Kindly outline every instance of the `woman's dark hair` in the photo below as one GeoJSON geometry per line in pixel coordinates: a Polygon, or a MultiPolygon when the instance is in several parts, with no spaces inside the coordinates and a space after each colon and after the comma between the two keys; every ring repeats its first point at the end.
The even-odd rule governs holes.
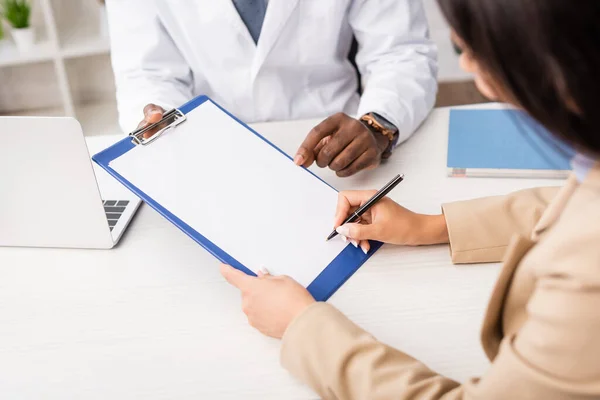
{"type": "Polygon", "coordinates": [[[493,80],[500,85],[502,91],[557,137],[581,151],[600,157],[600,0],[438,0],[441,9],[453,30],[493,80]]]}

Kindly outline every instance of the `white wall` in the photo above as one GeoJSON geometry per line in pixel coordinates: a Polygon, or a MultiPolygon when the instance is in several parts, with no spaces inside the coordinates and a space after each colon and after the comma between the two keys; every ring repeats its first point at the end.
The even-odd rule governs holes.
{"type": "Polygon", "coordinates": [[[66,61],[66,67],[69,78],[73,99],[75,103],[105,102],[114,100],[115,96],[115,86],[110,61],[109,55],[95,55],[87,57],[71,59],[66,61]]]}
{"type": "Polygon", "coordinates": [[[431,37],[436,43],[438,47],[439,74],[438,77],[440,81],[453,81],[470,80],[471,76],[460,69],[458,62],[458,57],[455,52],[450,39],[450,29],[437,5],[437,0],[423,0],[430,27],[430,33],[431,37]]]}

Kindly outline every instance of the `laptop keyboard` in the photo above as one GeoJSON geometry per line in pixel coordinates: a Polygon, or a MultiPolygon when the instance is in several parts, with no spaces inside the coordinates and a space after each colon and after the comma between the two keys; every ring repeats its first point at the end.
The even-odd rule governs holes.
{"type": "Polygon", "coordinates": [[[112,231],[117,222],[124,212],[126,207],[129,203],[129,201],[104,200],[103,202],[105,213],[106,214],[110,229],[112,231]]]}

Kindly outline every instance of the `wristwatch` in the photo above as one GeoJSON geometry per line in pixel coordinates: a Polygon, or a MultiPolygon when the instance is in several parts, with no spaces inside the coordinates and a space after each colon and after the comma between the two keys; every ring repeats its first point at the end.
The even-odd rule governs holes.
{"type": "Polygon", "coordinates": [[[371,112],[362,116],[360,119],[372,132],[383,135],[389,139],[389,144],[382,154],[382,158],[386,159],[390,157],[394,148],[398,141],[399,131],[393,124],[379,114],[371,112]]]}

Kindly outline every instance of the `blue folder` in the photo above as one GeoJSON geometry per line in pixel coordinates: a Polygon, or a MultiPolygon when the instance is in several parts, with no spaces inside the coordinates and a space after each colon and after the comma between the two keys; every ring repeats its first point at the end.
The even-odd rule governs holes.
{"type": "Polygon", "coordinates": [[[450,110],[449,139],[447,165],[450,176],[506,176],[529,177],[565,177],[571,168],[570,161],[574,155],[574,151],[557,140],[544,128],[521,111],[504,109],[496,110],[468,109],[450,110]]]}
{"type": "MultiPolygon", "coordinates": [[[[131,137],[127,137],[117,143],[92,157],[94,161],[124,185],[204,248],[222,262],[230,265],[250,275],[255,275],[254,273],[213,243],[206,237],[185,223],[119,174],[109,166],[110,162],[125,154],[136,146],[131,137]]],[[[312,283],[308,286],[308,290],[317,301],[325,301],[339,288],[381,247],[382,243],[372,241],[370,252],[366,256],[359,248],[349,245],[327,266],[323,270],[312,283]]],[[[248,130],[248,134],[256,135],[273,148],[292,160],[287,154],[266,139],[206,96],[201,96],[187,103],[178,109],[184,115],[190,113],[197,107],[205,102],[211,102],[248,130]]],[[[322,180],[307,169],[306,173],[310,173],[317,179],[322,180]]]]}

